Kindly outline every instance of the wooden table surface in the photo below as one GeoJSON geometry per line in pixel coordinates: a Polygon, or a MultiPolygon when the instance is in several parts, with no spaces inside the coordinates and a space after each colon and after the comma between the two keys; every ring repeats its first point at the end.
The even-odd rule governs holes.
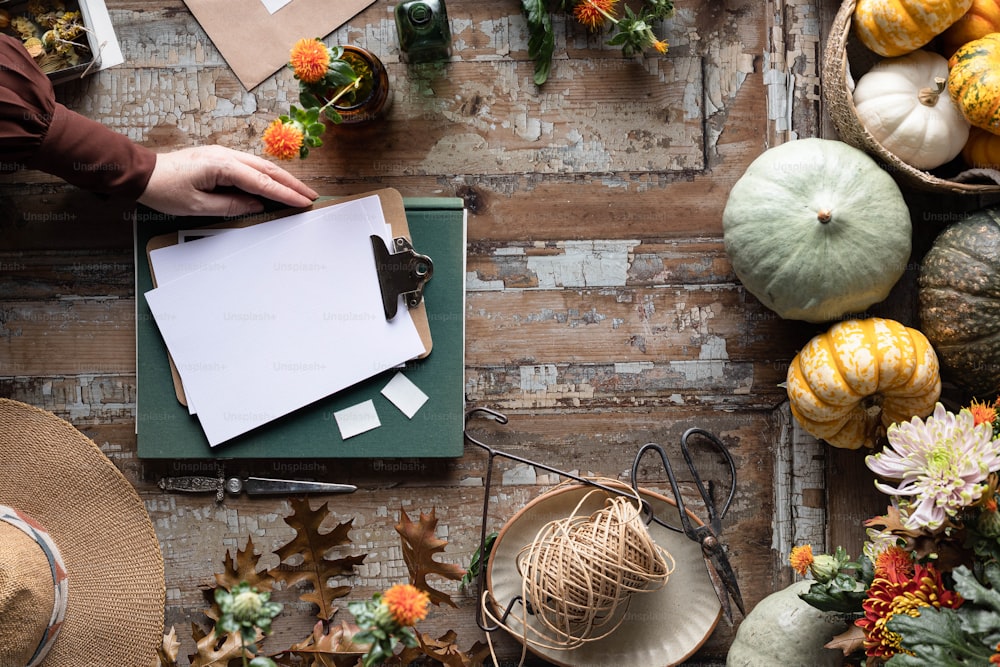
{"type": "MultiPolygon", "coordinates": [[[[376,52],[389,68],[394,100],[388,120],[365,128],[334,128],[325,147],[287,167],[324,195],[343,195],[391,186],[406,196],[461,196],[468,210],[465,396],[468,405],[493,407],[511,417],[504,427],[475,422],[475,434],[512,453],[565,470],[628,480],[634,452],[646,441],[675,446],[683,430],[695,426],[711,430],[730,448],[739,466],[738,490],[723,535],[749,607],[793,578],[785,559],[793,544],[859,547],[859,521],[882,510],[858,454],[833,451],[800,431],[790,417],[781,381],[796,350],[822,327],[778,319],[742,289],[722,249],[721,214],[729,189],[749,163],[769,146],[805,136],[834,136],[822,109],[819,74],[826,27],[837,9],[836,0],[677,0],[677,16],[665,25],[670,54],[644,60],[629,59],[570,21],[556,20],[556,57],[551,78],[541,89],[532,83],[525,22],[518,1],[448,0],[456,54],[448,64],[413,67],[400,62],[390,2],[379,0],[334,33],[337,42],[359,44],[376,52]]],[[[201,586],[211,584],[228,550],[243,548],[249,536],[261,552],[290,539],[288,499],[225,499],[164,493],[155,485],[160,475],[205,471],[210,464],[146,462],[136,457],[135,297],[130,208],[73,189],[41,173],[22,171],[0,180],[0,394],[52,410],[94,439],[141,493],[160,538],[166,567],[167,627],[177,627],[184,656],[193,650],[189,623],[204,621],[201,586]]],[[[259,134],[296,94],[290,72],[282,71],[249,92],[243,88],[181,0],[107,0],[126,63],[58,88],[61,101],[159,151],[214,142],[260,153],[259,134]]],[[[394,526],[400,514],[436,511],[444,561],[466,566],[478,542],[486,458],[469,447],[461,459],[442,461],[346,461],[256,462],[252,472],[356,482],[358,493],[329,498],[335,521],[353,521],[353,540],[369,557],[349,583],[357,600],[406,578],[394,526]]],[[[490,530],[559,480],[526,467],[502,461],[492,496],[490,530]]],[[[444,582],[459,607],[436,607],[421,627],[434,637],[454,628],[463,647],[484,637],[475,622],[476,595],[444,582]]],[[[293,592],[281,592],[286,608],[267,647],[282,648],[306,635],[315,620],[293,592]]],[[[721,664],[736,630],[723,621],[689,664],[721,664]]],[[[913,270],[878,312],[912,323],[913,270]]],[[[954,203],[917,193],[907,195],[921,211],[948,211],[954,203]]],[[[666,489],[663,471],[644,466],[648,486],[666,489]]],[[[520,646],[497,635],[497,651],[515,660],[520,646]]],[[[695,502],[689,478],[683,492],[695,502]]]]}

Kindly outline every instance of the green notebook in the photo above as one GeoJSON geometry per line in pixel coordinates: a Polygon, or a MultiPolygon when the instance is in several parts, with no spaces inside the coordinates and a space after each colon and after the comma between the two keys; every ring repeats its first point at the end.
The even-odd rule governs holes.
{"type": "Polygon", "coordinates": [[[135,231],[136,269],[137,395],[137,450],[140,458],[155,459],[331,458],[395,458],[458,457],[462,455],[464,419],[464,348],[466,217],[461,198],[408,198],[403,201],[412,244],[417,252],[428,255],[434,263],[433,275],[424,288],[424,301],[433,349],[425,358],[414,360],[399,370],[429,397],[411,420],[381,394],[382,389],[398,370],[394,368],[217,446],[210,447],[198,421],[178,399],[168,353],[143,295],[154,287],[146,252],[150,240],[161,235],[218,223],[218,219],[205,219],[141,216],[135,231]],[[374,402],[382,426],[343,440],[333,413],[370,399],[374,402]]]}

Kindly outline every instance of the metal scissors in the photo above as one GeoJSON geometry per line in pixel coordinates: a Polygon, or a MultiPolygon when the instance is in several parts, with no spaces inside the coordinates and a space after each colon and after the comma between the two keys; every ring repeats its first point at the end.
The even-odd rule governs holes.
{"type": "Polygon", "coordinates": [[[741,614],[745,615],[745,608],[736,577],[719,537],[722,529],[722,520],[729,509],[734,498],[736,485],[736,469],[734,459],[724,444],[710,432],[697,428],[690,428],[681,436],[681,450],[707,511],[708,521],[702,525],[695,525],[688,514],[671,464],[663,448],[659,444],[649,443],[642,446],[634,459],[632,470],[632,487],[638,493],[638,471],[641,459],[647,452],[652,451],[658,455],[667,474],[676,502],[682,527],[674,526],[657,517],[648,507],[650,519],[660,525],[676,532],[682,532],[690,539],[700,544],[708,572],[728,622],[732,624],[733,616],[730,598],[734,601],[741,614]],[[731,481],[728,497],[720,512],[692,460],[688,441],[694,434],[708,439],[717,450],[722,453],[728,465],[731,481]]]}

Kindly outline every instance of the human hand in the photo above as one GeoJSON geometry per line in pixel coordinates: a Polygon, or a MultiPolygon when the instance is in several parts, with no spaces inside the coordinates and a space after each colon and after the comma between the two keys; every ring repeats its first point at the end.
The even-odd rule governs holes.
{"type": "Polygon", "coordinates": [[[145,190],[138,199],[139,203],[161,212],[173,215],[205,215],[234,216],[263,211],[262,197],[294,207],[306,207],[319,195],[282,168],[261,157],[215,145],[211,145],[158,154],[155,167],[145,190]],[[236,191],[215,191],[219,188],[235,188],[236,191]]]}

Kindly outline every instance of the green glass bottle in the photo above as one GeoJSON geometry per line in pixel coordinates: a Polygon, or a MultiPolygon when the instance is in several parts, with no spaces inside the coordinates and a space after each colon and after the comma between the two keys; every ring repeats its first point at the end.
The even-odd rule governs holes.
{"type": "Polygon", "coordinates": [[[410,0],[397,5],[395,9],[395,18],[400,48],[400,56],[402,61],[409,63],[431,62],[449,59],[452,55],[451,34],[444,0],[410,0]]]}

